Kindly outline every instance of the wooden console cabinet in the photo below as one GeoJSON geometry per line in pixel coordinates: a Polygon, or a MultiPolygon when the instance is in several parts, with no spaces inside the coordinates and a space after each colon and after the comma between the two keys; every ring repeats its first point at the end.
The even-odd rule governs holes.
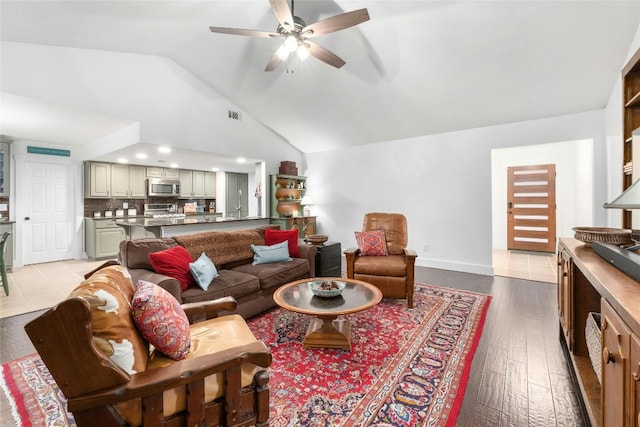
{"type": "Polygon", "coordinates": [[[589,247],[576,239],[562,238],[558,246],[558,309],[560,324],[560,339],[565,345],[591,425],[607,427],[640,426],[640,283],[608,263],[589,247]],[[589,359],[585,329],[588,312],[601,312],[602,332],[601,357],[602,385],[598,380],[589,359]]]}

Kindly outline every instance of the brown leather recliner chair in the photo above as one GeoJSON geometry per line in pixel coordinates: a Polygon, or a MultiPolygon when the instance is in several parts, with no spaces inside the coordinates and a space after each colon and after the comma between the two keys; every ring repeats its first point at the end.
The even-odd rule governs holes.
{"type": "Polygon", "coordinates": [[[418,254],[413,250],[405,248],[408,242],[407,229],[407,222],[404,215],[396,213],[367,213],[364,218],[362,231],[371,231],[381,229],[385,230],[388,256],[361,256],[359,248],[352,248],[345,250],[347,270],[347,278],[361,280],[377,286],[382,292],[384,297],[391,298],[407,299],[408,308],[413,308],[414,278],[415,259],[418,254]]]}

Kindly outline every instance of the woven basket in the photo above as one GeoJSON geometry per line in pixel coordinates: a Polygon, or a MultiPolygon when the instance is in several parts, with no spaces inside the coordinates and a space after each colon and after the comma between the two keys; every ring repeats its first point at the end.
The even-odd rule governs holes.
{"type": "Polygon", "coordinates": [[[594,242],[604,243],[608,243],[616,245],[626,245],[632,243],[631,230],[627,229],[613,228],[589,227],[574,227],[575,235],[574,237],[588,245],[594,242]]]}
{"type": "Polygon", "coordinates": [[[588,315],[585,328],[585,335],[589,357],[593,368],[595,372],[599,382],[601,382],[601,317],[600,313],[594,312],[590,312],[588,315]]]}

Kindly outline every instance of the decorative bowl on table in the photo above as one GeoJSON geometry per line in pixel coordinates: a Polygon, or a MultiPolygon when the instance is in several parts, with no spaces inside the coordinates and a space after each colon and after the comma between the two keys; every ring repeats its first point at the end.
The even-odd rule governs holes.
{"type": "Polygon", "coordinates": [[[575,234],[575,238],[583,242],[587,245],[591,245],[593,242],[606,243],[623,246],[632,243],[632,239],[631,237],[632,231],[628,229],[596,227],[574,227],[575,234]]]}
{"type": "Polygon", "coordinates": [[[313,294],[320,297],[335,297],[340,295],[346,286],[346,282],[342,281],[330,280],[322,280],[318,281],[310,282],[309,286],[313,294]]]}
{"type": "Polygon", "coordinates": [[[328,236],[326,235],[317,234],[313,234],[311,235],[307,235],[305,239],[309,244],[317,245],[321,245],[328,240],[328,236]]]}

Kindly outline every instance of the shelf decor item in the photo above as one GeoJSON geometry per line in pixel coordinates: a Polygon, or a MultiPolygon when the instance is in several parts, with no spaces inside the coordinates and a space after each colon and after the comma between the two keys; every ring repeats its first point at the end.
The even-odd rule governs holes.
{"type": "Polygon", "coordinates": [[[315,245],[321,245],[327,241],[328,240],[328,236],[327,235],[317,234],[310,234],[312,235],[307,235],[305,239],[308,243],[315,245]]]}
{"type": "Polygon", "coordinates": [[[621,246],[632,243],[631,234],[631,230],[627,229],[596,227],[574,227],[575,235],[574,237],[589,246],[594,242],[604,243],[608,243],[621,246]]]}

